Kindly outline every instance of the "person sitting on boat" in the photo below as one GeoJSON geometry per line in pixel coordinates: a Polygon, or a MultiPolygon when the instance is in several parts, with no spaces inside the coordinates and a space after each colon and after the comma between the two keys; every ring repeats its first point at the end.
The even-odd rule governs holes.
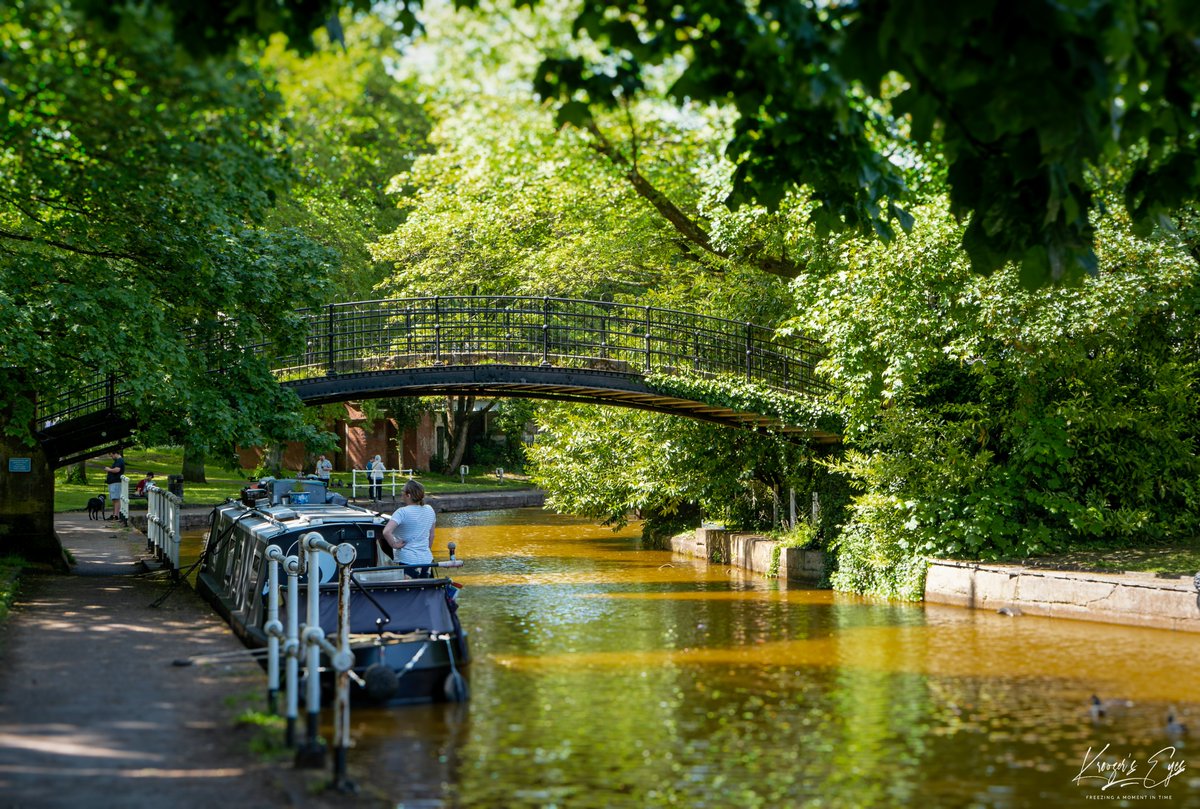
{"type": "MultiPolygon", "coordinates": [[[[389,546],[399,552],[393,552],[393,558],[399,565],[427,565],[433,563],[432,548],[437,514],[431,506],[424,504],[425,490],[421,483],[410,479],[404,486],[401,496],[404,504],[392,514],[383,530],[383,537],[389,546]]],[[[413,578],[428,578],[432,575],[429,567],[410,568],[407,575],[413,578]]]]}

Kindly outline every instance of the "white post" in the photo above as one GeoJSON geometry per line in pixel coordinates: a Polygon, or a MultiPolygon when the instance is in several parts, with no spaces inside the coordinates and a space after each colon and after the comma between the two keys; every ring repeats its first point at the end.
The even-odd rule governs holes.
{"type": "Polygon", "coordinates": [[[127,523],[129,514],[128,508],[129,500],[129,480],[127,476],[123,474],[120,478],[120,505],[118,513],[121,519],[127,523]]]}
{"type": "Polygon", "coordinates": [[[306,652],[306,670],[307,686],[305,699],[306,717],[306,745],[310,751],[318,749],[318,727],[320,696],[320,641],[324,639],[324,632],[320,625],[319,610],[319,557],[320,551],[309,543],[310,537],[320,536],[314,533],[308,533],[301,538],[302,547],[308,551],[305,556],[307,583],[307,614],[305,627],[302,635],[306,652]]]}
{"type": "Polygon", "coordinates": [[[794,488],[789,487],[789,529],[794,530],[796,526],[796,498],[794,488]]]}
{"type": "Polygon", "coordinates": [[[350,671],[354,662],[354,656],[350,646],[350,617],[351,567],[356,555],[355,548],[347,542],[336,546],[334,554],[339,570],[338,593],[338,653],[332,664],[337,672],[337,681],[334,708],[334,744],[333,787],[345,793],[353,788],[347,778],[346,769],[346,756],[350,741],[350,671]]]}
{"type": "Polygon", "coordinates": [[[167,554],[173,571],[178,571],[180,567],[180,548],[181,540],[180,521],[182,500],[170,492],[166,492],[164,496],[168,503],[169,523],[169,534],[170,546],[167,554]]]}
{"type": "Polygon", "coordinates": [[[270,546],[267,551],[268,565],[268,619],[264,627],[268,640],[268,711],[274,715],[277,707],[277,698],[280,682],[280,641],[284,635],[284,628],[279,619],[279,563],[285,559],[283,552],[276,546],[270,546]]]}
{"type": "Polygon", "coordinates": [[[147,539],[147,549],[152,551],[157,547],[158,537],[160,532],[159,527],[159,506],[155,487],[151,486],[146,489],[147,495],[147,527],[146,531],[147,539]]]}
{"type": "Polygon", "coordinates": [[[301,648],[299,640],[299,604],[298,581],[300,570],[300,556],[285,556],[285,568],[288,578],[287,618],[286,639],[284,650],[286,658],[285,668],[286,700],[286,742],[289,747],[295,747],[296,743],[295,737],[299,703],[298,670],[301,648]]]}

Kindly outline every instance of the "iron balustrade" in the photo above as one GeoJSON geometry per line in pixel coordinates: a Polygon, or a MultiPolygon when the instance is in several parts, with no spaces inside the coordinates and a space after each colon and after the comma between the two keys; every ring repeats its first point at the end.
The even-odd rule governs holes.
{"type": "Polygon", "coordinates": [[[418,367],[495,363],[528,366],[578,367],[644,376],[656,372],[738,377],[773,388],[796,393],[821,393],[828,389],[813,373],[822,351],[814,341],[803,339],[778,340],[772,330],[749,323],[647,306],[546,297],[496,296],[442,296],[333,304],[301,312],[307,326],[304,352],[268,358],[279,380],[288,381],[418,367]]]}
{"type": "MultiPolygon", "coordinates": [[[[411,368],[484,364],[575,368],[608,371],[642,377],[654,373],[736,377],[787,393],[820,394],[829,389],[814,373],[822,352],[817,342],[803,338],[778,339],[772,330],[751,323],[649,306],[551,297],[475,295],[375,300],[332,304],[297,312],[303,325],[299,352],[280,355],[265,343],[246,348],[268,364],[281,382],[411,368]]],[[[36,421],[40,430],[49,430],[61,422],[114,413],[131,397],[119,378],[108,376],[71,390],[40,396],[36,421]]]]}

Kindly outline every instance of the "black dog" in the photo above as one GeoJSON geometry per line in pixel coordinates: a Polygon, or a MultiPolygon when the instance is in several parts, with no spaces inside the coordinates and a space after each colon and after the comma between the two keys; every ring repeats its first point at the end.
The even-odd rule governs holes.
{"type": "Polygon", "coordinates": [[[106,496],[102,494],[95,497],[90,498],[87,503],[87,509],[89,518],[93,520],[101,520],[105,507],[105,502],[106,496]]]}

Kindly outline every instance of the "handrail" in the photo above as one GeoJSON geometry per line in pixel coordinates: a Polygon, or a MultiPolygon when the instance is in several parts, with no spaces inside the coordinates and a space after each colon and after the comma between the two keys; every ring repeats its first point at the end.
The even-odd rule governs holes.
{"type": "MultiPolygon", "coordinates": [[[[147,500],[147,537],[148,549],[158,560],[166,563],[174,576],[178,576],[180,568],[180,546],[182,535],[180,531],[182,499],[173,493],[154,484],[150,484],[145,489],[147,500]]],[[[122,508],[126,508],[127,498],[123,498],[122,508]]]]}
{"type": "MultiPolygon", "coordinates": [[[[747,322],[651,306],[555,297],[470,295],[424,297],[345,302],[298,310],[303,325],[299,351],[279,354],[264,342],[245,349],[267,361],[280,382],[413,368],[493,363],[526,366],[584,368],[640,377],[654,373],[731,375],[775,389],[800,394],[824,393],[828,388],[814,373],[823,351],[815,341],[804,338],[778,338],[772,330],[747,322]]],[[[47,429],[58,422],[113,410],[131,395],[121,380],[108,376],[81,387],[39,398],[36,424],[47,429]]]]}

